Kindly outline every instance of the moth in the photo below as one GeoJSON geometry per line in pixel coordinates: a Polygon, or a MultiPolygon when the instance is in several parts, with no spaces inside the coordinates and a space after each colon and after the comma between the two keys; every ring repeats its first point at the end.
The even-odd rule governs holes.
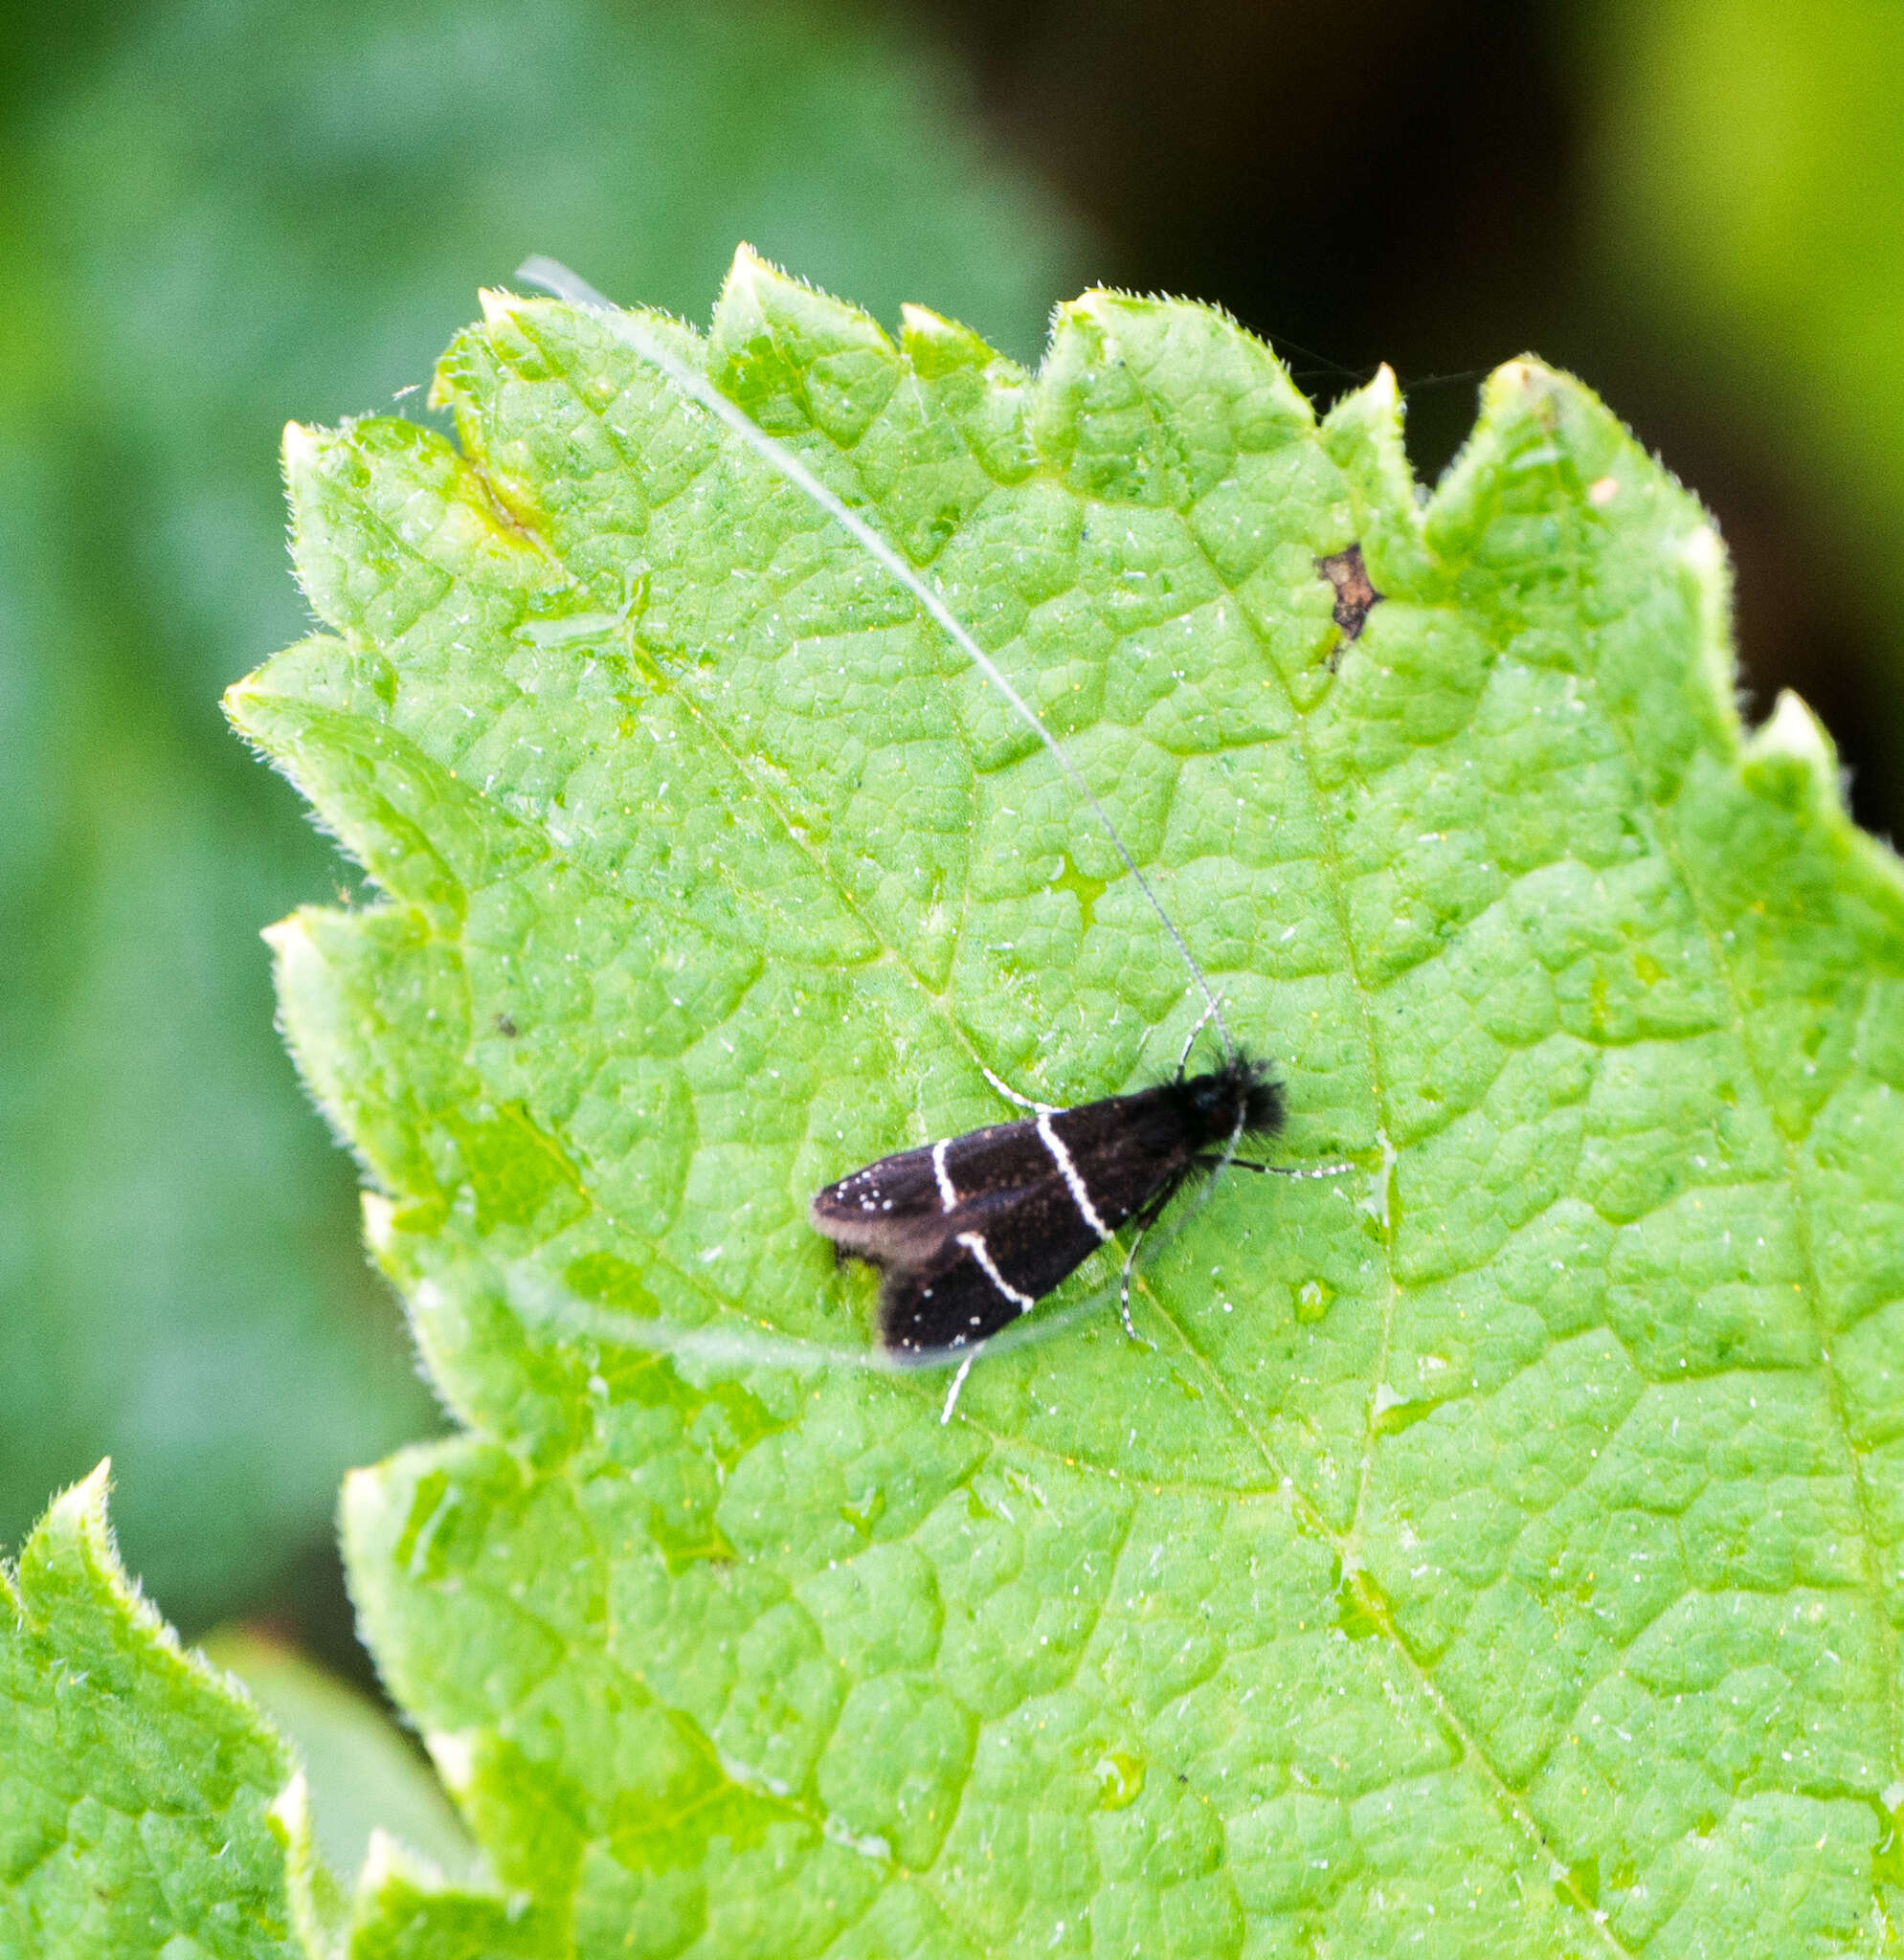
{"type": "Polygon", "coordinates": [[[884,1157],[821,1190],[811,1202],[811,1222],[835,1243],[838,1257],[858,1258],[881,1270],[880,1329],[883,1346],[898,1360],[925,1361],[977,1346],[1037,1303],[1128,1223],[1136,1229],[1121,1284],[1128,1330],[1130,1272],[1139,1239],[1194,1175],[1230,1164],[1259,1171],[1272,1169],[1233,1155],[1242,1139],[1272,1140],[1284,1126],[1284,1092],[1263,1064],[1236,1052],[1207,1073],[1176,1076],[1156,1086],[1067,1108],[1036,1105],[1029,1119],[997,1125],[884,1157]]]}

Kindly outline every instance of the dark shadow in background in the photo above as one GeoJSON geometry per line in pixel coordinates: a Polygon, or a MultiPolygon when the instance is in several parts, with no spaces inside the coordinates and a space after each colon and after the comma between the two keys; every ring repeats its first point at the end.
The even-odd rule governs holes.
{"type": "Polygon", "coordinates": [[[1904,834],[1904,747],[1872,662],[1877,629],[1848,576],[1829,512],[1818,512],[1718,377],[1666,364],[1608,277],[1589,261],[1587,79],[1571,55],[1583,24],[1522,0],[1341,0],[1330,7],[1243,0],[893,0],[892,11],[947,38],[974,73],[974,99],[1008,145],[1052,181],[1098,229],[1104,283],[1217,301],[1277,345],[1304,389],[1326,403],[1387,360],[1407,390],[1409,444],[1419,471],[1432,482],[1467,432],[1482,373],[1527,350],[1582,376],[1714,513],[1735,560],[1741,674],[1754,719],[1768,712],[1780,687],[1795,687],[1826,722],[1850,772],[1857,820],[1882,835],[1904,834]]]}

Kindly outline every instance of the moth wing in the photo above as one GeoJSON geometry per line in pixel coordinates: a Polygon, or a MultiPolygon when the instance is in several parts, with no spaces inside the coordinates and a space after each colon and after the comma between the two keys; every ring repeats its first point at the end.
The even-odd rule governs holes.
{"type": "Polygon", "coordinates": [[[1013,1202],[1052,1178],[1053,1167],[1030,1122],[991,1127],[882,1158],[819,1192],[811,1202],[810,1217],[817,1230],[833,1239],[841,1252],[886,1269],[933,1266],[959,1255],[948,1247],[974,1203],[1013,1202]]]}
{"type": "MultiPolygon", "coordinates": [[[[870,1262],[884,1273],[880,1311],[882,1340],[890,1352],[912,1356],[976,1345],[1007,1325],[1067,1278],[1103,1242],[1034,1121],[998,1125],[879,1160],[818,1192],[811,1203],[812,1221],[842,1253],[870,1262]]],[[[1064,1125],[1099,1114],[1092,1109],[1064,1113],[1064,1125]]],[[[1112,1210],[1112,1223],[1131,1214],[1134,1199],[1112,1210]]],[[[1147,1197],[1156,1173],[1153,1167],[1140,1193],[1147,1197]]]]}
{"type": "Polygon", "coordinates": [[[1161,1190],[1178,1186],[1190,1163],[1191,1149],[1174,1083],[1059,1112],[1052,1119],[1054,1128],[1074,1161],[1099,1217],[1113,1231],[1146,1212],[1161,1190]]]}
{"type": "Polygon", "coordinates": [[[924,1357],[949,1348],[976,1346],[1018,1317],[1021,1308],[1004,1297],[964,1247],[952,1245],[952,1258],[938,1268],[889,1269],[880,1295],[881,1342],[888,1352],[905,1357],[924,1357]]]}
{"type": "Polygon", "coordinates": [[[899,1270],[938,1262],[948,1239],[951,1215],[945,1208],[933,1161],[933,1148],[929,1146],[882,1158],[815,1194],[809,1214],[816,1229],[834,1241],[840,1254],[856,1257],[879,1267],[899,1270]]]}
{"type": "Polygon", "coordinates": [[[1053,1169],[1032,1184],[1000,1190],[963,1204],[945,1219],[944,1242],[935,1259],[911,1266],[889,1265],[881,1296],[881,1339],[889,1351],[910,1356],[973,1346],[989,1338],[1058,1286],[1104,1242],[1081,1215],[1063,1178],[1053,1169]]]}

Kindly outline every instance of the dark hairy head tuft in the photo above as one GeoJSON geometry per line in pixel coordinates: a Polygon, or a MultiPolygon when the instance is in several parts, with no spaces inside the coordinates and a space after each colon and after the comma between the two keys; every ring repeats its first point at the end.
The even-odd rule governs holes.
{"type": "Polygon", "coordinates": [[[1206,1074],[1182,1079],[1177,1085],[1187,1118],[1207,1146],[1224,1147],[1240,1128],[1242,1136],[1267,1139],[1280,1133],[1286,1117],[1282,1085],[1272,1078],[1268,1066],[1239,1052],[1206,1074]]]}

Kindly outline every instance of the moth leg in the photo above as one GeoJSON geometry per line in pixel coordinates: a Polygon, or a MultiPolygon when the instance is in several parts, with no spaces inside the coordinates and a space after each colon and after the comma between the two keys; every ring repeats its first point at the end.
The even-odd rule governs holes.
{"type": "Polygon", "coordinates": [[[1122,1268],[1120,1280],[1120,1314],[1127,1336],[1133,1342],[1156,1352],[1156,1345],[1138,1334],[1131,1318],[1130,1303],[1131,1285],[1134,1263],[1146,1235],[1158,1218],[1174,1192],[1168,1190],[1137,1215],[1136,1230],[1122,1268]]]}
{"type": "Polygon", "coordinates": [[[1356,1168],[1351,1163],[1341,1163],[1321,1167],[1281,1167],[1266,1165],[1247,1160],[1214,1155],[1198,1157],[1194,1161],[1198,1168],[1210,1169],[1233,1169],[1295,1178],[1320,1178],[1348,1173],[1356,1168]]]}
{"type": "Polygon", "coordinates": [[[940,1426],[947,1426],[952,1418],[958,1396],[977,1356],[977,1349],[974,1348],[962,1361],[953,1376],[944,1402],[940,1418],[940,1426]]]}
{"type": "Polygon", "coordinates": [[[1131,1318],[1130,1301],[1131,1277],[1134,1261],[1149,1226],[1140,1229],[1133,1239],[1124,1263],[1120,1280],[1120,1315],[1127,1337],[1133,1343],[1139,1343],[1155,1352],[1155,1344],[1139,1335],[1131,1318]]]}
{"type": "Polygon", "coordinates": [[[991,1086],[1005,1099],[1018,1106],[1037,1114],[1055,1114],[1057,1106],[1044,1104],[1022,1096],[980,1062],[981,1072],[991,1086]]]}

